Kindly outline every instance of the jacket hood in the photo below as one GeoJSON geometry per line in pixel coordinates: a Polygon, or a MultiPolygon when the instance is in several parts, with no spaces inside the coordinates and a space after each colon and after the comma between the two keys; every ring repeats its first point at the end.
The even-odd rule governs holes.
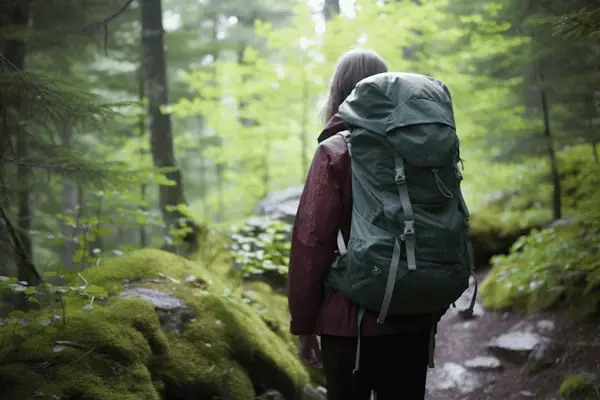
{"type": "Polygon", "coordinates": [[[327,123],[318,138],[318,143],[319,143],[338,133],[347,129],[344,121],[340,118],[338,114],[335,114],[327,123]]]}
{"type": "Polygon", "coordinates": [[[434,78],[424,75],[409,73],[388,72],[374,75],[360,81],[339,108],[339,117],[347,126],[355,128],[362,128],[378,134],[384,134],[398,128],[416,124],[439,123],[455,128],[455,124],[451,97],[448,89],[442,82],[434,78]]]}

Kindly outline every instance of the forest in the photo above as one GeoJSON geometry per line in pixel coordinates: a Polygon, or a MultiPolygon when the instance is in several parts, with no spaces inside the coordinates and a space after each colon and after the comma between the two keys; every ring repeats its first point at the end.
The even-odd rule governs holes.
{"type": "Polygon", "coordinates": [[[323,107],[336,61],[351,48],[366,48],[379,52],[393,71],[416,72],[441,79],[452,93],[464,172],[463,190],[471,215],[479,293],[475,315],[469,319],[450,309],[442,319],[436,347],[436,367],[428,375],[428,400],[600,399],[600,88],[600,3],[588,0],[103,0],[3,0],[0,6],[0,399],[120,400],[265,399],[326,399],[322,371],[303,365],[296,354],[297,337],[290,335],[286,288],[291,233],[298,201],[324,122],[323,107]]]}

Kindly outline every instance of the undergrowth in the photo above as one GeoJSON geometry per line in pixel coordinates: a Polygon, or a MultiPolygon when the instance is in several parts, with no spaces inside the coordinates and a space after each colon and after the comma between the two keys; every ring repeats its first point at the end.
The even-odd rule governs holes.
{"type": "Polygon", "coordinates": [[[508,255],[497,255],[492,260],[493,269],[482,285],[482,301],[486,307],[498,309],[510,309],[531,313],[541,309],[560,307],[566,307],[579,317],[586,317],[600,312],[600,178],[598,174],[600,166],[591,159],[588,146],[579,146],[563,151],[559,156],[559,166],[561,170],[563,197],[563,207],[566,217],[543,229],[535,229],[515,242],[508,255]]]}
{"type": "Polygon", "coordinates": [[[244,278],[250,278],[262,275],[276,275],[287,276],[290,249],[291,245],[289,237],[292,227],[289,223],[264,217],[255,217],[248,219],[241,227],[233,227],[229,236],[230,242],[227,247],[231,253],[236,267],[240,270],[244,278]]]}

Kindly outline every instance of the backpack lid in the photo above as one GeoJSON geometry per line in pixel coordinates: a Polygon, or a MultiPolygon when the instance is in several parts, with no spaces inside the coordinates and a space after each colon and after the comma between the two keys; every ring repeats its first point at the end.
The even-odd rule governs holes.
{"type": "Polygon", "coordinates": [[[348,126],[365,129],[369,131],[383,135],[395,129],[411,125],[431,123],[440,123],[455,128],[455,124],[451,97],[447,88],[441,81],[425,75],[410,73],[387,72],[374,75],[360,81],[339,108],[339,116],[348,126]]]}

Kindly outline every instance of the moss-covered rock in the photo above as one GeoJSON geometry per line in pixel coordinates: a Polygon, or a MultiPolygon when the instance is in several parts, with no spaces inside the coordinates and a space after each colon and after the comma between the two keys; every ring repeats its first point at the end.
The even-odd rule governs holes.
{"type": "Polygon", "coordinates": [[[526,194],[519,192],[510,192],[508,193],[501,193],[491,198],[475,212],[471,220],[471,226],[473,234],[473,243],[475,259],[475,265],[479,267],[487,265],[492,257],[499,254],[507,254],[515,241],[520,237],[529,233],[532,229],[541,227],[551,219],[550,211],[534,201],[526,194]]]}
{"type": "Polygon", "coordinates": [[[586,400],[594,398],[597,398],[600,392],[600,382],[596,377],[586,374],[576,373],[574,374],[569,374],[565,375],[560,387],[560,394],[567,400],[586,400]]]}
{"type": "MultiPolygon", "coordinates": [[[[296,351],[298,342],[297,337],[290,334],[288,303],[287,297],[282,295],[278,295],[270,284],[263,282],[247,282],[246,289],[242,296],[243,300],[252,306],[254,310],[258,313],[268,326],[289,345],[292,352],[296,351]]],[[[325,386],[326,382],[322,369],[312,368],[308,367],[311,382],[317,385],[325,386]]]]}
{"type": "Polygon", "coordinates": [[[35,395],[71,399],[158,399],[147,365],[155,355],[168,353],[168,341],[161,329],[156,315],[148,304],[140,300],[115,298],[110,300],[106,307],[96,307],[90,311],[71,309],[67,311],[66,320],[58,323],[57,329],[41,331],[23,338],[8,335],[9,342],[4,344],[0,350],[0,398],[29,399],[35,395]]]}
{"type": "Polygon", "coordinates": [[[564,177],[565,194],[563,200],[563,210],[567,210],[569,218],[557,220],[540,230],[534,229],[529,234],[518,239],[512,246],[509,254],[494,257],[492,261],[493,269],[481,286],[481,296],[483,305],[489,308],[531,312],[554,307],[568,307],[573,316],[584,317],[599,314],[600,308],[600,249],[597,245],[600,241],[600,176],[597,172],[598,166],[589,159],[588,153],[580,154],[585,149],[573,148],[561,155],[564,170],[575,182],[564,177]]]}
{"type": "Polygon", "coordinates": [[[518,240],[514,245],[509,256],[496,256],[493,261],[494,267],[481,285],[481,298],[483,306],[493,309],[508,309],[521,312],[533,313],[541,309],[548,309],[556,307],[568,307],[573,316],[584,317],[596,314],[600,309],[600,250],[596,245],[600,237],[600,229],[587,221],[563,225],[558,225],[539,231],[535,230],[529,235],[518,240]]]}
{"type": "MultiPolygon", "coordinates": [[[[549,172],[548,160],[533,160],[523,165],[523,173],[507,191],[501,191],[491,196],[474,210],[471,222],[474,238],[476,265],[486,265],[492,256],[509,253],[512,245],[519,237],[530,234],[532,230],[548,228],[553,222],[553,198],[554,188],[549,172]]],[[[558,166],[561,185],[561,207],[563,216],[580,216],[582,220],[600,219],[600,190],[600,176],[597,172],[597,165],[590,156],[588,145],[579,145],[567,148],[558,153],[558,166]]]]}
{"type": "Polygon", "coordinates": [[[101,306],[97,301],[90,311],[89,300],[71,294],[65,295],[65,318],[52,325],[52,330],[45,329],[24,338],[16,335],[0,348],[0,398],[28,399],[43,395],[49,398],[53,396],[65,400],[175,400],[223,398],[234,400],[253,399],[268,389],[277,389],[288,399],[296,399],[309,379],[308,374],[295,355],[286,328],[282,325],[283,299],[263,288],[258,297],[267,311],[261,314],[238,293],[229,291],[226,284],[198,264],[159,250],[144,250],[125,257],[112,259],[84,273],[86,282],[106,288],[109,296],[101,306]],[[187,322],[182,330],[165,333],[153,304],[142,299],[118,296],[125,288],[150,287],[178,298],[195,313],[195,318],[187,322]],[[274,320],[278,328],[267,325],[265,315],[274,320]],[[268,305],[280,304],[276,310],[268,305]]]}

